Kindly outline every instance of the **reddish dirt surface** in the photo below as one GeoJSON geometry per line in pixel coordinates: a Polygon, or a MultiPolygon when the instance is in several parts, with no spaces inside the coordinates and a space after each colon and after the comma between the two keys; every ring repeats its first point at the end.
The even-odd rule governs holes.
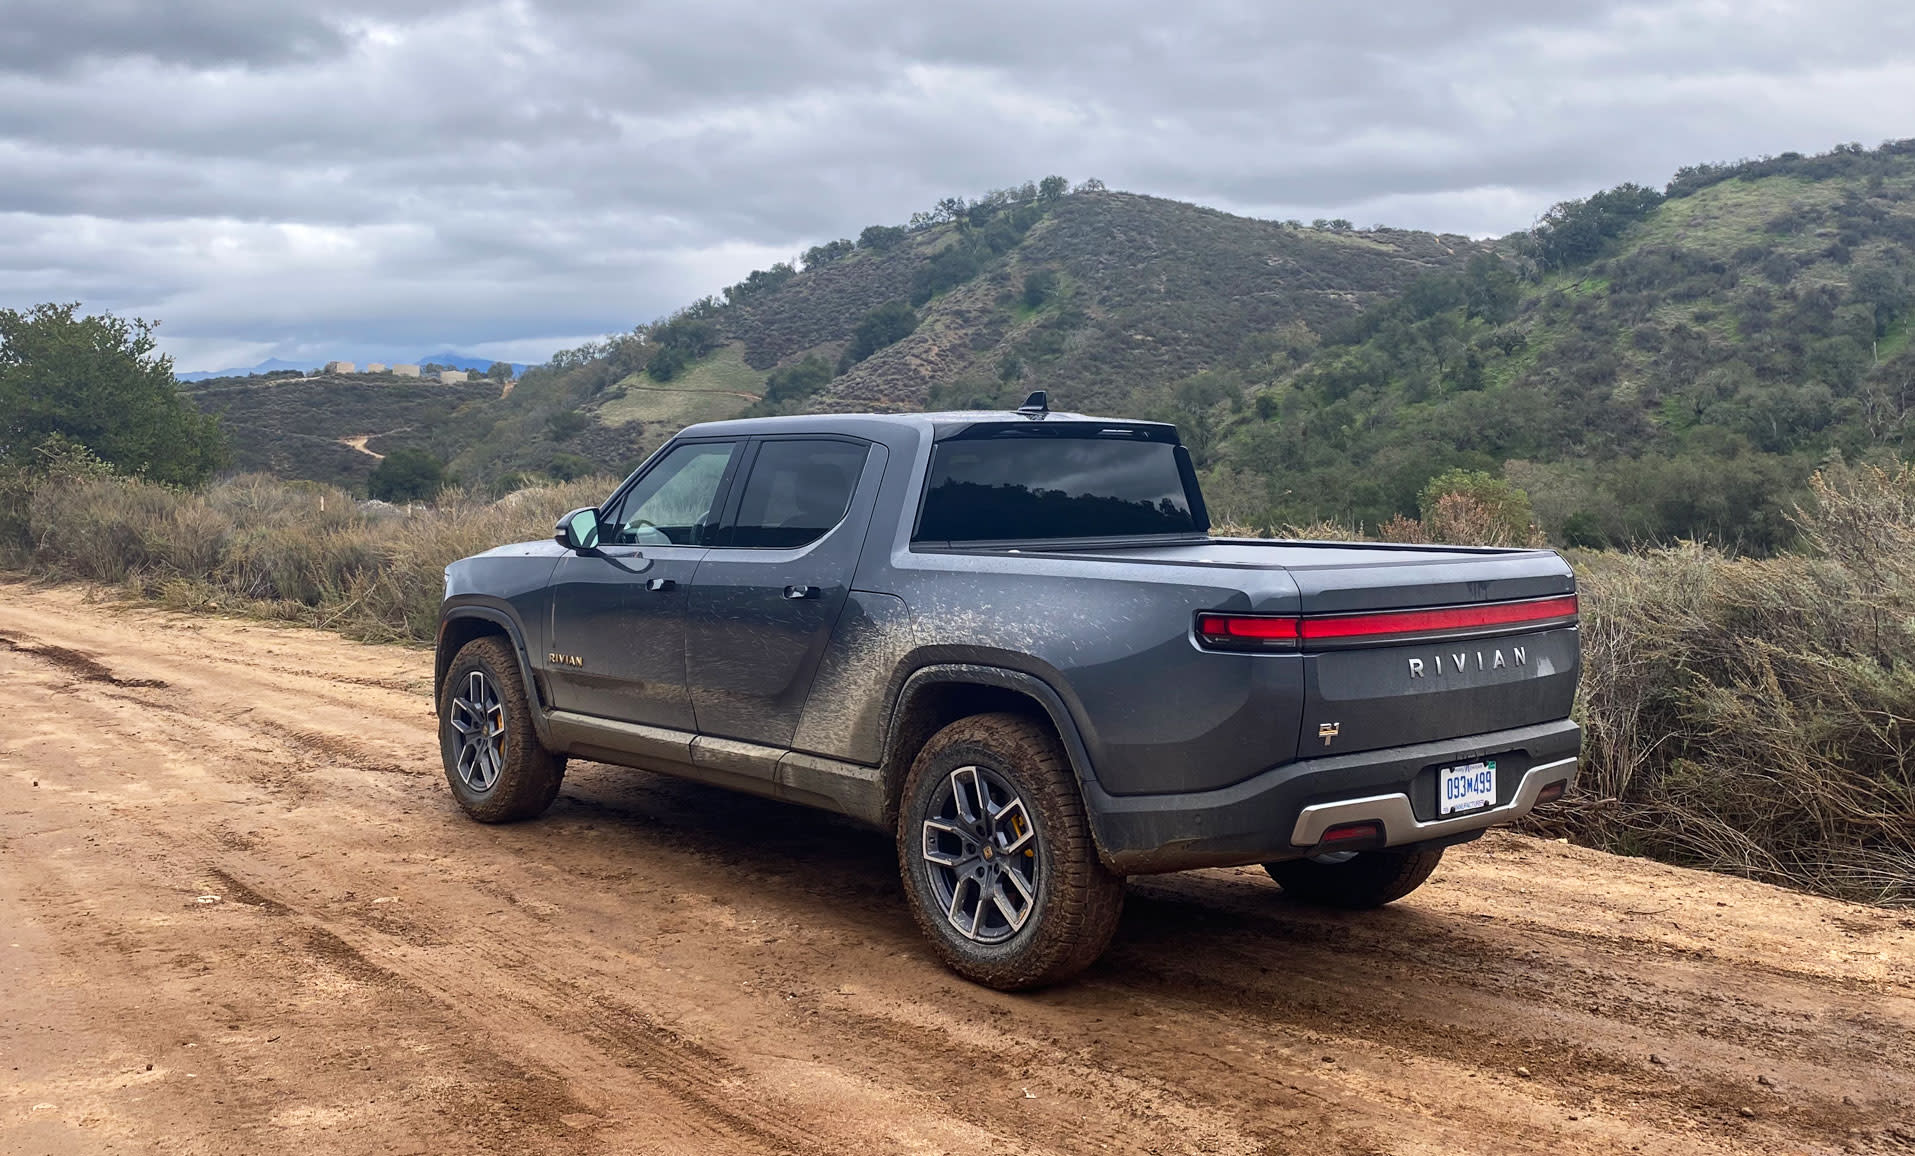
{"type": "Polygon", "coordinates": [[[1430,885],[1388,910],[1344,915],[1297,908],[1256,870],[1223,870],[1136,881],[1115,946],[1079,983],[1035,995],[1007,996],[965,984],[936,965],[903,904],[887,838],[822,815],[623,769],[579,763],[545,819],[498,829],[467,822],[442,785],[428,698],[429,654],[354,643],[315,631],[90,603],[84,590],[0,585],[0,1148],[10,1153],[842,1153],[847,1152],[1490,1153],[1915,1151],[1915,913],[1870,909],[1508,834],[1453,851],[1430,885]]]}

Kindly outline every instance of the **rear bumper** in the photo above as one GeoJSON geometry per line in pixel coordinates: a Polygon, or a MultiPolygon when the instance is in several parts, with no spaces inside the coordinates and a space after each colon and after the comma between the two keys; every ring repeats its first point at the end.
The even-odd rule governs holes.
{"type": "Polygon", "coordinates": [[[1276,861],[1309,855],[1329,827],[1366,820],[1381,823],[1386,846],[1457,838],[1528,814],[1545,788],[1574,779],[1580,747],[1581,730],[1572,720],[1561,721],[1428,743],[1290,762],[1224,789],[1183,794],[1111,796],[1090,784],[1087,793],[1093,830],[1107,865],[1124,874],[1139,874],[1276,861]],[[1435,797],[1436,767],[1489,757],[1498,761],[1497,804],[1466,815],[1438,818],[1435,797]]]}

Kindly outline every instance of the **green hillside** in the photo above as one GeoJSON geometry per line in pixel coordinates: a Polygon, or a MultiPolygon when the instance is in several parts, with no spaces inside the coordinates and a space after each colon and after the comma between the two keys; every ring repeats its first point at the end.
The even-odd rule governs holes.
{"type": "Polygon", "coordinates": [[[1132,411],[1166,405],[1169,385],[1214,371],[1259,366],[1400,292],[1422,274],[1458,268],[1485,247],[1462,237],[1389,230],[1359,232],[1243,218],[1183,203],[1104,190],[1094,182],[1068,193],[1056,182],[994,192],[972,204],[953,198],[905,226],[877,227],[807,254],[803,269],[779,265],[623,339],[569,353],[526,375],[517,391],[488,411],[497,424],[455,462],[456,471],[480,477],[522,472],[576,473],[582,457],[603,468],[622,469],[688,422],[753,413],[994,404],[1045,387],[1057,406],[1132,411]],[[591,418],[582,431],[558,416],[570,410],[591,418]],[[555,420],[568,437],[562,444],[547,435],[555,420]]]}
{"type": "Polygon", "coordinates": [[[1414,513],[1416,491],[1435,473],[1454,466],[1500,472],[1529,492],[1551,540],[1577,546],[1695,538],[1753,551],[1773,550],[1793,536],[1789,517],[1811,472],[1824,462],[1905,456],[1915,377],[1909,342],[1915,268],[1915,143],[1684,171],[1663,194],[1627,187],[1554,209],[1537,231],[1504,241],[1500,257],[1426,279],[1350,324],[1328,328],[1307,362],[1270,375],[1222,441],[1211,469],[1216,500],[1239,519],[1278,525],[1328,518],[1371,527],[1396,513],[1414,513]]]}

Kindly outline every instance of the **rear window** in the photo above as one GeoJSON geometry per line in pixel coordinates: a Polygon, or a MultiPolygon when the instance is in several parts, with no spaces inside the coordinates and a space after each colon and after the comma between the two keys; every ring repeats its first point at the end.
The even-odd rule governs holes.
{"type": "Polygon", "coordinates": [[[1088,538],[1202,533],[1201,498],[1193,500],[1194,480],[1179,446],[1135,436],[1043,435],[953,439],[938,443],[933,452],[923,507],[914,542],[956,542],[1088,538]]]}

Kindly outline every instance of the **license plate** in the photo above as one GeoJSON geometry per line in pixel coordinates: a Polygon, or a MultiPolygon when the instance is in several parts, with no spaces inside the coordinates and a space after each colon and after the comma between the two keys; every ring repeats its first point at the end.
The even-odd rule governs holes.
{"type": "Polygon", "coordinates": [[[1494,759],[1438,769],[1439,817],[1474,810],[1494,805],[1496,798],[1496,764],[1494,759]]]}

